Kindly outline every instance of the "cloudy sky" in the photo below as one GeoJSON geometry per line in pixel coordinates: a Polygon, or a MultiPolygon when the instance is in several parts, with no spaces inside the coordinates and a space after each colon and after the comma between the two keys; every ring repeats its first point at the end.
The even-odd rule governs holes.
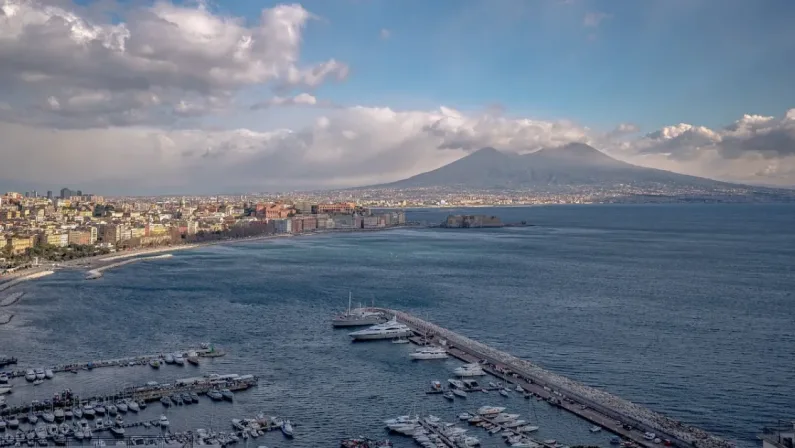
{"type": "Polygon", "coordinates": [[[795,185],[795,87],[792,76],[795,41],[795,3],[790,0],[319,0],[285,4],[259,0],[215,1],[87,0],[0,0],[0,188],[42,191],[66,186],[107,194],[198,193],[344,187],[391,181],[439,167],[485,145],[520,153],[580,140],[617,158],[637,164],[724,180],[773,185],[795,185]]]}

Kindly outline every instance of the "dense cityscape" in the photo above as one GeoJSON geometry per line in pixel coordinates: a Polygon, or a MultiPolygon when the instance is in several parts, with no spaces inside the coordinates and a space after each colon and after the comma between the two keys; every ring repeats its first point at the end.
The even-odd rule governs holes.
{"type": "Polygon", "coordinates": [[[190,197],[110,198],[64,188],[55,194],[51,190],[41,196],[36,191],[21,193],[9,192],[0,197],[0,239],[2,250],[0,269],[11,270],[43,260],[62,261],[124,250],[279,234],[296,234],[335,230],[376,229],[406,224],[405,211],[374,212],[352,201],[312,201],[308,198],[235,196],[190,197]]]}

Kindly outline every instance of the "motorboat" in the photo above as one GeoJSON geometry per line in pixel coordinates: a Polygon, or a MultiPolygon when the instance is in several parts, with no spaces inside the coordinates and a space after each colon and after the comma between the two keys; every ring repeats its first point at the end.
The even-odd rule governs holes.
{"type": "Polygon", "coordinates": [[[290,421],[291,420],[285,420],[282,424],[280,428],[285,437],[290,438],[294,437],[293,436],[293,427],[290,421]]]}
{"type": "Polygon", "coordinates": [[[455,395],[451,391],[447,391],[443,393],[443,397],[449,400],[454,400],[455,395]]]}
{"type": "Polygon", "coordinates": [[[456,379],[448,379],[448,382],[452,388],[462,389],[466,389],[466,385],[461,381],[456,379]]]}
{"type": "Polygon", "coordinates": [[[418,360],[424,360],[445,359],[449,357],[445,349],[438,347],[431,346],[429,347],[424,347],[417,350],[409,355],[411,359],[418,360]]]}
{"type": "Polygon", "coordinates": [[[207,396],[213,400],[215,401],[219,401],[223,399],[223,395],[217,390],[214,389],[207,392],[207,396]]]}
{"type": "Polygon", "coordinates": [[[54,418],[59,421],[63,420],[65,418],[65,414],[63,409],[61,408],[56,408],[53,412],[54,418]]]}
{"type": "Polygon", "coordinates": [[[67,419],[72,419],[74,416],[74,414],[71,408],[68,408],[64,409],[64,417],[67,419]]]}
{"type": "Polygon", "coordinates": [[[523,393],[525,392],[523,388],[519,385],[517,383],[515,390],[515,391],[519,393],[523,393]]]}
{"type": "Polygon", "coordinates": [[[467,379],[465,378],[460,381],[464,384],[466,388],[471,389],[479,389],[480,387],[476,380],[471,379],[467,379]]]}
{"type": "Polygon", "coordinates": [[[588,429],[592,433],[596,433],[601,432],[602,428],[600,426],[596,425],[595,425],[588,429]]]}
{"type": "Polygon", "coordinates": [[[81,419],[83,416],[83,410],[78,406],[73,406],[72,411],[73,416],[77,419],[81,419]]]}
{"type": "Polygon", "coordinates": [[[0,384],[7,384],[9,381],[9,376],[5,373],[0,373],[0,384]]]}
{"type": "Polygon", "coordinates": [[[173,403],[171,399],[167,396],[162,396],[164,397],[161,397],[160,401],[163,406],[168,407],[172,405],[173,403]]]}
{"type": "Polygon", "coordinates": [[[120,438],[124,438],[125,436],[125,429],[122,427],[118,425],[114,425],[110,427],[110,431],[113,435],[115,437],[120,438]]]}
{"type": "Polygon", "coordinates": [[[455,375],[463,377],[480,376],[486,375],[486,372],[482,369],[480,365],[476,363],[468,364],[463,366],[459,367],[454,370],[455,375]]]}
{"type": "Polygon", "coordinates": [[[105,414],[107,410],[106,409],[101,403],[99,403],[94,406],[94,409],[97,415],[101,415],[100,416],[105,414]]]}
{"type": "Polygon", "coordinates": [[[500,395],[501,395],[505,397],[509,397],[509,393],[508,390],[504,389],[502,389],[499,391],[500,395]]]}
{"type": "Polygon", "coordinates": [[[51,438],[60,433],[57,425],[53,424],[50,424],[46,426],[47,436],[51,438]]]}
{"type": "Polygon", "coordinates": [[[176,365],[183,366],[185,365],[185,361],[184,357],[180,354],[175,354],[174,357],[174,362],[176,365]]]}
{"type": "Polygon", "coordinates": [[[174,361],[174,356],[170,354],[166,354],[164,358],[166,364],[174,364],[175,360],[174,361]]]}
{"type": "Polygon", "coordinates": [[[406,338],[404,337],[401,337],[399,338],[393,339],[392,342],[394,344],[407,344],[411,342],[406,338]]]}
{"type": "Polygon", "coordinates": [[[525,433],[538,431],[539,427],[530,425],[524,425],[513,430],[521,433],[525,433]]]}
{"type": "Polygon", "coordinates": [[[385,322],[386,319],[382,313],[369,311],[362,308],[352,309],[351,306],[351,302],[352,298],[349,292],[349,300],[348,309],[343,313],[334,317],[332,320],[332,326],[338,328],[345,327],[366,326],[379,324],[385,322]]]}
{"type": "Polygon", "coordinates": [[[183,405],[184,403],[180,395],[178,394],[172,394],[170,397],[171,401],[172,401],[177,405],[183,405]]]}
{"type": "Polygon", "coordinates": [[[53,370],[49,369],[46,369],[44,372],[46,380],[47,379],[51,379],[54,377],[54,373],[53,370]]]}
{"type": "Polygon", "coordinates": [[[150,368],[151,367],[155,369],[159,369],[160,367],[160,363],[157,359],[153,359],[149,361],[150,368]]]}
{"type": "Polygon", "coordinates": [[[106,409],[108,414],[112,416],[114,416],[118,414],[118,410],[117,406],[113,404],[109,404],[106,409]]]}
{"type": "Polygon", "coordinates": [[[102,431],[107,428],[105,428],[105,423],[103,419],[102,418],[98,418],[95,422],[95,427],[97,431],[102,431]]]}
{"type": "Polygon", "coordinates": [[[34,425],[39,421],[39,419],[37,415],[32,412],[27,415],[27,419],[29,423],[29,424],[34,425]]]}
{"type": "Polygon", "coordinates": [[[413,331],[407,326],[398,322],[395,318],[394,318],[389,321],[381,324],[374,325],[366,329],[353,332],[348,335],[356,341],[370,340],[391,339],[403,337],[407,337],[413,334],[413,331]]]}
{"type": "Polygon", "coordinates": [[[128,412],[129,409],[128,404],[125,400],[119,400],[115,405],[118,411],[124,413],[128,412]]]}
{"type": "Polygon", "coordinates": [[[38,369],[34,369],[35,376],[37,380],[44,380],[46,377],[45,370],[40,368],[36,368],[38,369]]]}
{"type": "Polygon", "coordinates": [[[464,390],[456,388],[451,389],[451,391],[453,394],[461,398],[465,398],[467,397],[467,393],[464,390]]]}
{"type": "Polygon", "coordinates": [[[182,399],[185,404],[191,404],[193,403],[193,399],[189,393],[186,392],[181,394],[182,399]]]}
{"type": "Polygon", "coordinates": [[[193,351],[189,352],[186,359],[187,359],[188,363],[193,364],[191,365],[198,366],[199,364],[199,358],[197,352],[193,351]]]}
{"type": "Polygon", "coordinates": [[[165,415],[161,415],[158,421],[159,426],[164,428],[169,426],[171,424],[170,423],[168,419],[165,415]]]}
{"type": "Polygon", "coordinates": [[[131,411],[136,413],[140,411],[140,408],[138,404],[135,400],[129,400],[129,402],[127,402],[128,409],[131,411]]]}
{"type": "Polygon", "coordinates": [[[64,435],[68,435],[72,433],[72,430],[69,424],[65,423],[63,423],[57,428],[59,429],[59,433],[64,435]]]}
{"type": "Polygon", "coordinates": [[[138,402],[138,406],[140,410],[146,409],[147,405],[145,400],[139,400],[138,402]]]}
{"type": "Polygon", "coordinates": [[[500,414],[493,418],[493,422],[498,423],[505,423],[515,421],[521,415],[517,414],[510,414],[500,413],[500,414]]]}
{"type": "Polygon", "coordinates": [[[53,413],[49,411],[46,411],[41,414],[41,418],[46,422],[48,423],[52,423],[55,421],[55,417],[53,413]]]}
{"type": "Polygon", "coordinates": [[[0,387],[0,396],[3,395],[11,393],[12,389],[11,387],[0,387]]]}
{"type": "Polygon", "coordinates": [[[220,390],[220,392],[224,400],[233,401],[234,399],[234,394],[228,389],[224,389],[220,390]]]}
{"type": "Polygon", "coordinates": [[[467,412],[465,412],[458,415],[459,420],[465,421],[468,420],[473,417],[473,415],[467,412]]]}
{"type": "Polygon", "coordinates": [[[191,391],[190,396],[193,402],[197,403],[200,401],[199,398],[198,394],[194,392],[192,392],[191,391]]]}
{"type": "Polygon", "coordinates": [[[32,382],[36,380],[36,374],[34,370],[32,369],[28,369],[25,374],[25,378],[28,382],[32,382]]]}
{"type": "Polygon", "coordinates": [[[485,416],[492,415],[496,415],[502,412],[506,409],[505,407],[493,406],[483,406],[478,409],[478,414],[481,415],[485,416]]]}

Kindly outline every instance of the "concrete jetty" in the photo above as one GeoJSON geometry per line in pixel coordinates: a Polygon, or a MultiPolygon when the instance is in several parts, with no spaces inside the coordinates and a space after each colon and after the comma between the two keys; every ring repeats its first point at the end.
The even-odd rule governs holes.
{"type": "Polygon", "coordinates": [[[537,365],[463,336],[434,324],[400,311],[382,308],[368,308],[372,311],[381,312],[407,325],[425,339],[445,347],[450,355],[469,363],[480,363],[483,369],[507,382],[520,385],[524,389],[540,396],[551,404],[564,409],[644,447],[660,446],[643,436],[645,432],[654,433],[655,437],[681,448],[733,448],[733,444],[701,429],[680,422],[599,389],[590,387],[544,369],[537,365]]]}
{"type": "MultiPolygon", "coordinates": [[[[121,358],[83,362],[78,362],[58,365],[48,368],[55,373],[64,372],[77,372],[81,370],[92,370],[96,368],[111,367],[122,367],[142,365],[148,365],[150,361],[155,360],[161,361],[162,365],[165,361],[165,353],[156,354],[133,356],[121,358]]],[[[169,353],[172,354],[181,354],[186,360],[192,352],[201,358],[210,358],[224,356],[225,352],[204,344],[202,347],[177,350],[169,353]]],[[[26,369],[18,369],[13,371],[9,372],[11,378],[24,377],[26,369]]]]}
{"type": "Polygon", "coordinates": [[[168,258],[173,257],[173,254],[168,253],[160,255],[145,257],[132,258],[122,261],[110,264],[96,268],[87,272],[86,279],[96,279],[102,277],[102,272],[111,269],[123,266],[132,263],[143,261],[149,261],[168,258]]]}

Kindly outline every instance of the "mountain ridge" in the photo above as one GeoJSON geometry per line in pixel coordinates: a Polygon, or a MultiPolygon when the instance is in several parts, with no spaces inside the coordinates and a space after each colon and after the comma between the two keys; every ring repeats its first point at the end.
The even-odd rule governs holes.
{"type": "Polygon", "coordinates": [[[715,188],[738,185],[710,179],[639,166],[618,160],[584,143],[571,143],[560,147],[546,148],[530,153],[522,154],[503,152],[491,147],[484,147],[442,167],[393,182],[371,186],[365,188],[393,188],[398,189],[440,187],[455,187],[492,190],[505,189],[593,187],[614,187],[622,185],[662,185],[672,188],[715,188]]]}

